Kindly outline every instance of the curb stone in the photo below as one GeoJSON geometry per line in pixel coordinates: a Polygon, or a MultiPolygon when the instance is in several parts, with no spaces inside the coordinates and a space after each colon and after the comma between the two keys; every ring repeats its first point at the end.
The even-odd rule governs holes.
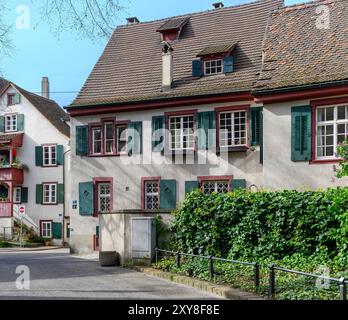
{"type": "Polygon", "coordinates": [[[134,267],[134,270],[144,273],[148,275],[188,286],[213,294],[232,300],[267,300],[266,298],[252,293],[242,291],[238,289],[231,288],[226,286],[215,284],[205,281],[185,276],[172,273],[166,272],[149,267],[134,267]]]}
{"type": "Polygon", "coordinates": [[[47,251],[52,250],[65,249],[65,247],[53,246],[55,247],[47,247],[29,248],[15,248],[17,247],[9,248],[0,248],[0,253],[3,252],[9,252],[7,253],[16,252],[25,252],[42,251],[47,251]]]}

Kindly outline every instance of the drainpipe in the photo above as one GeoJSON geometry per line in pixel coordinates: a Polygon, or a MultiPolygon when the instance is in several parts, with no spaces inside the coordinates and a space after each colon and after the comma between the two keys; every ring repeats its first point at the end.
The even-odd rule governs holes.
{"type": "Polygon", "coordinates": [[[63,245],[65,241],[65,223],[66,205],[66,196],[65,198],[66,191],[66,187],[65,183],[66,181],[65,174],[66,163],[65,158],[67,154],[71,152],[71,149],[70,149],[66,151],[65,151],[63,155],[63,178],[64,192],[64,196],[63,213],[63,224],[62,241],[63,245]]]}

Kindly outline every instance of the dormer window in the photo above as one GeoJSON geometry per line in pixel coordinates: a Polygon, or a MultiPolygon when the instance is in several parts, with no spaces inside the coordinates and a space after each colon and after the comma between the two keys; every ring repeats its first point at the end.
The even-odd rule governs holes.
{"type": "Polygon", "coordinates": [[[215,75],[224,73],[225,74],[232,73],[234,70],[234,57],[232,53],[236,46],[236,44],[231,45],[224,45],[209,47],[204,48],[197,56],[201,60],[194,60],[192,63],[192,76],[197,77],[215,75]]]}
{"type": "Polygon", "coordinates": [[[17,104],[20,104],[21,98],[20,94],[16,94],[12,93],[7,95],[7,105],[9,106],[13,106],[17,104]]]}
{"type": "Polygon", "coordinates": [[[212,75],[219,74],[223,73],[223,61],[222,59],[219,59],[215,60],[209,60],[204,62],[204,74],[207,75],[212,75]]]}
{"type": "Polygon", "coordinates": [[[168,20],[161,26],[157,29],[157,32],[161,33],[161,35],[162,41],[166,41],[169,42],[173,41],[178,40],[183,29],[190,19],[190,17],[182,17],[178,18],[175,18],[168,20]]]}

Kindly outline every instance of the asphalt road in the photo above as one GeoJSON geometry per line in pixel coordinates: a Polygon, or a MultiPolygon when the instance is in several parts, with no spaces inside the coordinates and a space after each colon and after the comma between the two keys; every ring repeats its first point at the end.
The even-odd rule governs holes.
{"type": "MultiPolygon", "coordinates": [[[[217,299],[217,297],[183,285],[179,285],[129,270],[120,268],[103,268],[99,266],[98,262],[70,256],[66,250],[61,250],[26,252],[0,252],[0,299],[116,299],[189,299],[217,299]],[[16,268],[21,265],[29,267],[30,273],[30,289],[18,290],[16,286],[16,280],[19,276],[16,272],[16,268]]],[[[17,284],[24,284],[17,280],[17,284]]]]}

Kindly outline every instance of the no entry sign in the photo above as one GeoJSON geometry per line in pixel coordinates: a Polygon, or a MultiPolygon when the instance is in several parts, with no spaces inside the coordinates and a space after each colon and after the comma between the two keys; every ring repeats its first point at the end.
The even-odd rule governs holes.
{"type": "Polygon", "coordinates": [[[21,205],[19,208],[19,214],[24,216],[25,214],[25,206],[21,205]]]}

